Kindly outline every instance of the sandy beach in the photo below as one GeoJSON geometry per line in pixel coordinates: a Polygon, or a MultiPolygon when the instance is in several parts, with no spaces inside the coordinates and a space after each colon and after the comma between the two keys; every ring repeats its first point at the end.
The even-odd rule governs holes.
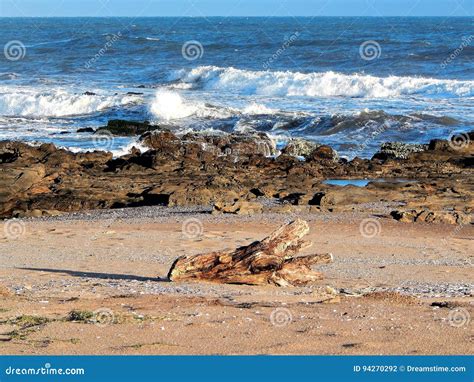
{"type": "Polygon", "coordinates": [[[473,281],[472,276],[474,227],[439,224],[407,224],[361,212],[340,212],[297,215],[309,223],[308,240],[314,244],[302,254],[331,252],[335,258],[333,263],[316,267],[326,278],[309,287],[289,287],[230,285],[210,283],[170,282],[165,276],[176,257],[242,246],[263,238],[280,225],[294,219],[297,214],[261,214],[249,216],[213,215],[203,208],[141,207],[134,208],[66,214],[60,217],[10,220],[0,223],[0,250],[2,257],[0,268],[0,353],[5,354],[469,354],[472,348],[473,281]],[[368,219],[375,224],[375,231],[365,232],[363,223],[368,219]]]}

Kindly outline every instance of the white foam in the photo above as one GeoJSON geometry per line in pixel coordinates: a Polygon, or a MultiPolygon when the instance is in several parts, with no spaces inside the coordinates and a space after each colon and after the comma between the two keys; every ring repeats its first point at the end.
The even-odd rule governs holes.
{"type": "Polygon", "coordinates": [[[246,115],[254,115],[271,114],[278,111],[268,108],[267,106],[253,102],[249,104],[241,110],[235,107],[212,105],[201,101],[185,99],[179,92],[167,89],[158,89],[150,105],[150,112],[159,120],[163,120],[168,121],[193,117],[212,119],[230,118],[234,116],[245,114],[246,115]]]}
{"type": "Polygon", "coordinates": [[[398,97],[408,95],[436,96],[440,95],[454,97],[474,95],[474,81],[443,80],[439,79],[416,77],[403,77],[397,76],[381,77],[359,74],[353,74],[349,75],[330,71],[318,73],[255,71],[240,70],[231,67],[225,68],[210,66],[202,66],[189,70],[182,70],[175,72],[169,79],[173,81],[179,81],[177,85],[183,87],[190,85],[195,88],[233,92],[248,95],[292,96],[331,97],[339,96],[377,98],[398,97]]]}
{"type": "Polygon", "coordinates": [[[267,107],[267,106],[253,102],[243,109],[242,111],[244,114],[253,115],[257,115],[272,114],[278,111],[275,110],[267,107]]]}
{"type": "Polygon", "coordinates": [[[130,154],[133,147],[134,148],[139,149],[142,153],[148,151],[149,149],[148,147],[144,146],[141,142],[137,141],[134,141],[125,146],[110,150],[112,153],[114,158],[115,157],[119,157],[125,155],[130,154]]]}
{"type": "Polygon", "coordinates": [[[106,94],[88,95],[81,93],[75,93],[71,89],[59,88],[49,88],[41,89],[29,87],[0,87],[0,115],[6,116],[29,117],[61,117],[92,114],[115,106],[121,106],[139,101],[141,99],[134,95],[114,95],[106,94]]]}
{"type": "Polygon", "coordinates": [[[240,113],[238,109],[222,106],[214,106],[201,101],[185,99],[179,92],[166,89],[158,89],[150,106],[151,113],[159,120],[163,120],[168,121],[192,117],[211,119],[228,118],[240,113]]]}
{"type": "MultiPolygon", "coordinates": [[[[81,153],[97,151],[108,151],[112,153],[114,158],[126,155],[131,153],[133,147],[139,150],[143,153],[149,150],[149,148],[145,146],[140,142],[138,140],[134,140],[124,145],[118,145],[115,147],[108,148],[104,147],[87,147],[65,146],[59,144],[58,147],[66,149],[74,153],[81,153]]],[[[41,144],[42,142],[38,143],[41,144]]]]}
{"type": "Polygon", "coordinates": [[[196,113],[198,109],[197,105],[185,104],[183,98],[176,92],[165,90],[158,90],[155,95],[155,97],[151,104],[150,109],[154,116],[159,119],[168,121],[176,119],[180,119],[188,117],[196,113]]]}

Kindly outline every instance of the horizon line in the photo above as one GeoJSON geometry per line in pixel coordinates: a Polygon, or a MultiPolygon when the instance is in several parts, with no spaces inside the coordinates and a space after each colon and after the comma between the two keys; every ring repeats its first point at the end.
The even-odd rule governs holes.
{"type": "Polygon", "coordinates": [[[251,15],[252,16],[245,15],[237,16],[239,15],[226,16],[222,15],[202,16],[191,16],[187,15],[183,16],[175,15],[159,16],[161,15],[145,16],[125,16],[121,15],[101,16],[81,15],[69,16],[63,15],[65,16],[0,16],[0,19],[9,18],[11,19],[30,18],[95,18],[99,19],[106,18],[132,18],[136,19],[145,18],[219,18],[296,18],[294,17],[303,18],[352,18],[356,17],[361,18],[386,18],[390,17],[405,18],[473,18],[474,15],[467,15],[463,16],[457,15],[450,16],[438,15],[413,15],[409,16],[405,15],[389,15],[385,16],[375,15],[305,15],[279,16],[251,15]]]}

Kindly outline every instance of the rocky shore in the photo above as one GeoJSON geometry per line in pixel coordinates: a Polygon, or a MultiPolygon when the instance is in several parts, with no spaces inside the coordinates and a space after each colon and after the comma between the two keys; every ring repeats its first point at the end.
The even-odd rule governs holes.
{"type": "Polygon", "coordinates": [[[213,213],[254,214],[263,212],[286,213],[312,213],[366,210],[405,222],[425,222],[459,224],[471,224],[474,205],[474,132],[462,134],[463,140],[433,140],[425,145],[414,145],[388,142],[370,159],[355,158],[349,161],[340,157],[331,147],[293,138],[280,151],[266,133],[228,134],[205,134],[191,133],[179,136],[169,130],[144,123],[112,121],[107,127],[96,132],[121,135],[140,134],[140,145],[149,148],[144,152],[134,147],[128,155],[114,158],[111,153],[100,151],[76,153],[47,144],[33,146],[20,142],[0,141],[0,218],[32,216],[49,216],[74,211],[160,205],[165,206],[204,206],[212,208],[213,213]],[[371,179],[363,188],[352,185],[339,186],[324,183],[332,179],[371,179]]]}

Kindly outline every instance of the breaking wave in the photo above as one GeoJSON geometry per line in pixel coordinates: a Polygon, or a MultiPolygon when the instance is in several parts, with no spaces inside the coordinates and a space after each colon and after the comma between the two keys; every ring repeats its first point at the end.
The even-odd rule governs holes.
{"type": "Polygon", "coordinates": [[[158,89],[150,105],[150,112],[158,119],[168,121],[188,118],[192,117],[206,119],[225,119],[245,115],[263,115],[275,113],[276,111],[264,105],[253,102],[249,104],[242,109],[231,107],[220,106],[194,100],[194,101],[183,98],[178,92],[165,89],[158,89]]]}
{"type": "Polygon", "coordinates": [[[460,97],[474,96],[474,81],[445,80],[429,78],[392,76],[386,77],[378,77],[360,74],[353,74],[349,75],[331,71],[318,73],[304,73],[285,71],[254,71],[242,70],[231,67],[201,66],[196,68],[176,71],[169,78],[177,88],[216,90],[234,92],[249,95],[290,96],[386,98],[410,95],[460,97]]]}
{"type": "Polygon", "coordinates": [[[109,108],[126,105],[137,102],[140,99],[134,95],[130,95],[82,93],[75,93],[63,88],[47,89],[43,91],[37,88],[17,87],[4,87],[0,89],[0,115],[6,116],[25,117],[56,117],[75,116],[91,114],[105,110],[109,108]]]}

